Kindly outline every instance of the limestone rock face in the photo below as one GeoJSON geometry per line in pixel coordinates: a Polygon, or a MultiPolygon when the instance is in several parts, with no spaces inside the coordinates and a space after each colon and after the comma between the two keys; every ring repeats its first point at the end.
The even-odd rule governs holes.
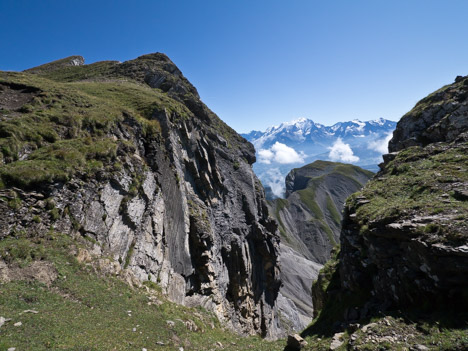
{"type": "Polygon", "coordinates": [[[434,307],[450,304],[466,308],[466,296],[468,268],[468,210],[465,191],[468,185],[468,140],[467,136],[468,116],[466,93],[468,82],[467,78],[459,78],[456,83],[445,87],[422,100],[398,124],[389,148],[393,153],[386,156],[379,173],[361,192],[354,195],[347,202],[341,235],[340,270],[342,291],[369,291],[375,298],[397,306],[417,305],[422,301],[431,301],[434,307]]]}
{"type": "MultiPolygon", "coordinates": [[[[36,69],[30,72],[49,79],[75,80],[82,67],[84,79],[89,80],[92,73],[95,81],[118,79],[116,90],[129,79],[158,94],[146,123],[127,109],[113,122],[105,133],[106,140],[118,143],[114,164],[105,165],[92,176],[77,172],[68,179],[40,183],[36,188],[16,188],[7,182],[1,196],[18,199],[22,206],[13,207],[0,200],[0,238],[23,230],[33,235],[46,232],[50,229],[88,238],[97,243],[94,254],[112,258],[122,269],[130,270],[141,281],[151,280],[158,283],[173,301],[190,306],[201,305],[212,311],[230,327],[244,334],[260,334],[265,337],[274,337],[280,333],[277,326],[276,302],[280,285],[279,257],[279,239],[276,222],[270,217],[261,184],[253,173],[251,165],[256,159],[253,146],[227,126],[200,101],[196,90],[183,76],[176,66],[164,54],[150,54],[125,63],[107,62],[72,68],[68,66],[56,72],[36,69]]],[[[15,163],[12,157],[5,160],[13,170],[15,163]]],[[[81,113],[87,114],[88,103],[81,113]]]]}

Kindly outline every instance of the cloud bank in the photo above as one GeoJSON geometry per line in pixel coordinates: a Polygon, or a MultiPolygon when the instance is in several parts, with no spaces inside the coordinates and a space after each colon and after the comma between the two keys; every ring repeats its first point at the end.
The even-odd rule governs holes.
{"type": "Polygon", "coordinates": [[[344,143],[341,138],[338,138],[332,146],[328,148],[330,151],[328,156],[330,160],[334,161],[338,161],[342,162],[351,163],[359,161],[359,157],[354,155],[354,153],[349,145],[344,143]]]}
{"type": "Polygon", "coordinates": [[[283,197],[285,192],[285,176],[287,175],[282,174],[280,170],[277,168],[270,168],[266,173],[267,177],[263,177],[267,179],[267,180],[265,185],[270,187],[274,195],[278,197],[283,197]]]}
{"type": "Polygon", "coordinates": [[[390,132],[382,139],[375,140],[368,143],[367,147],[369,150],[373,150],[378,152],[381,154],[387,154],[388,152],[388,144],[393,135],[393,132],[390,132]]]}
{"type": "Polygon", "coordinates": [[[273,162],[283,164],[300,163],[304,163],[304,156],[305,156],[302,152],[298,153],[292,148],[284,144],[277,142],[268,149],[262,149],[258,151],[259,161],[260,163],[269,164],[273,162]]]}

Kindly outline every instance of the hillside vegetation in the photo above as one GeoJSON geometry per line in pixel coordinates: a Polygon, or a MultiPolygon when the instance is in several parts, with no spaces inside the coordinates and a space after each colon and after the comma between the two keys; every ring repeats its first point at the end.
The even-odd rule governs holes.
{"type": "Polygon", "coordinates": [[[0,350],[5,351],[11,347],[21,350],[140,350],[175,350],[182,346],[186,350],[282,350],[281,343],[270,343],[255,337],[243,338],[223,328],[215,316],[202,308],[188,308],[168,301],[156,283],[150,281],[140,285],[125,271],[109,265],[109,259],[97,258],[90,254],[95,244],[83,239],[77,240],[51,230],[47,235],[31,238],[19,235],[0,241],[0,254],[7,264],[0,264],[0,273],[3,282],[0,286],[0,316],[7,320],[0,328],[0,350]]]}

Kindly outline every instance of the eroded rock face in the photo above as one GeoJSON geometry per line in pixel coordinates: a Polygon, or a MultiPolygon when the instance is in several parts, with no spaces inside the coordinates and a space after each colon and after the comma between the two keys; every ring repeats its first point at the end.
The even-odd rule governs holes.
{"type": "Polygon", "coordinates": [[[150,280],[158,283],[173,301],[190,306],[201,305],[215,312],[220,319],[238,332],[273,337],[278,335],[276,305],[280,284],[278,255],[279,251],[279,239],[276,222],[269,217],[262,186],[252,171],[251,165],[255,160],[254,148],[217,118],[199,99],[196,90],[164,54],[152,54],[122,64],[114,63],[109,64],[112,75],[126,76],[164,91],[172,98],[186,105],[184,114],[172,111],[168,106],[160,105],[156,107],[152,117],[162,127],[159,135],[149,137],[131,114],[127,114],[109,132],[109,138],[126,141],[117,151],[120,166],[113,173],[104,168],[94,179],[78,174],[67,182],[44,185],[38,193],[19,189],[5,189],[2,194],[19,200],[21,205],[14,208],[5,201],[0,201],[0,238],[18,231],[45,232],[53,228],[57,231],[83,236],[97,242],[95,254],[113,258],[124,269],[129,269],[142,281],[150,280]]]}
{"type": "Polygon", "coordinates": [[[445,299],[459,299],[466,288],[466,277],[468,273],[468,245],[463,244],[454,245],[450,243],[433,243],[414,229],[421,225],[416,221],[412,223],[382,223],[368,234],[359,234],[361,228],[356,220],[354,208],[348,208],[346,215],[347,220],[342,231],[342,250],[340,270],[340,274],[342,281],[342,288],[357,292],[361,289],[369,289],[378,300],[390,302],[394,305],[405,306],[416,304],[420,301],[427,301],[428,297],[435,303],[446,303],[445,299]]]}

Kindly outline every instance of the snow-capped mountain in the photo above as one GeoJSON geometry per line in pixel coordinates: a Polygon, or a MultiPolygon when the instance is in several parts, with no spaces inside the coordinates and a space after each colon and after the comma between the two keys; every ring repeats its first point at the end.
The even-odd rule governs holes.
{"type": "Polygon", "coordinates": [[[354,164],[373,171],[377,171],[377,166],[382,160],[381,155],[387,152],[388,142],[396,126],[396,122],[381,118],[369,121],[361,121],[357,119],[350,121],[337,123],[331,126],[325,126],[305,118],[300,118],[292,121],[281,123],[280,125],[267,128],[264,132],[256,131],[241,135],[251,142],[255,146],[257,154],[257,161],[254,165],[254,170],[265,186],[270,186],[274,194],[280,196],[284,188],[284,178],[291,169],[314,161],[318,159],[335,161],[354,164]]]}

